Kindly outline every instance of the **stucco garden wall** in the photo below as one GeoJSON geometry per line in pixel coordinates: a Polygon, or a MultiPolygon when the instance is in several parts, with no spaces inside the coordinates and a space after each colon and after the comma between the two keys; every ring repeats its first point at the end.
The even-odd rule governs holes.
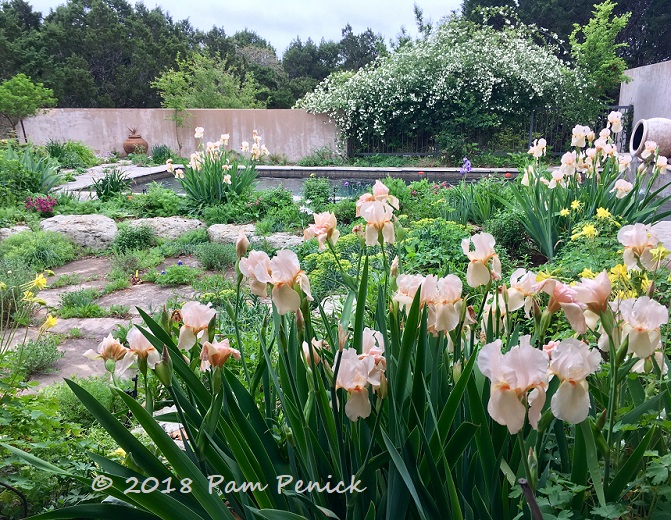
{"type": "Polygon", "coordinates": [[[634,105],[634,122],[643,119],[649,119],[655,117],[671,118],[671,60],[655,64],[626,70],[624,74],[632,79],[632,81],[621,85],[619,105],[634,105]]]}
{"type": "MultiPolygon", "coordinates": [[[[256,128],[271,153],[284,155],[294,161],[309,154],[316,149],[326,146],[336,149],[339,134],[334,124],[324,115],[309,114],[302,110],[277,109],[195,109],[188,112],[193,116],[187,119],[184,127],[178,129],[170,117],[174,112],[169,109],[53,109],[24,121],[25,130],[29,140],[37,144],[44,144],[50,140],[64,141],[70,139],[80,141],[90,146],[100,155],[115,151],[123,153],[123,143],[128,135],[128,128],[135,127],[151,147],[163,144],[178,152],[181,143],[181,154],[187,156],[194,151],[197,145],[193,129],[199,126],[205,128],[204,141],[216,141],[222,133],[230,133],[232,148],[239,148],[242,141],[252,141],[252,133],[256,128]]],[[[18,136],[23,137],[20,124],[17,129],[18,136]]]]}

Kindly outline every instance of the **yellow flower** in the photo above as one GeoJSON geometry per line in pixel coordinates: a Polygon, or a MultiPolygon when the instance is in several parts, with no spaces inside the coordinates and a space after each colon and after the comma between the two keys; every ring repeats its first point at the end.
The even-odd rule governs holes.
{"type": "Polygon", "coordinates": [[[45,274],[48,276],[53,276],[55,275],[54,271],[48,269],[44,271],[44,275],[45,274]]]}
{"type": "Polygon", "coordinates": [[[642,291],[647,292],[652,282],[648,279],[647,274],[646,275],[645,273],[641,279],[641,287],[642,291]]]}
{"type": "Polygon", "coordinates": [[[32,282],[32,287],[34,287],[38,289],[44,289],[47,285],[47,281],[43,274],[41,273],[36,276],[36,277],[32,282]]]}
{"type": "Polygon", "coordinates": [[[638,296],[635,291],[629,290],[623,291],[625,290],[621,290],[616,293],[615,297],[620,300],[624,300],[632,298],[636,298],[638,296]]]}
{"type": "Polygon", "coordinates": [[[554,277],[553,276],[551,272],[550,274],[550,271],[546,269],[545,271],[539,271],[536,276],[536,282],[540,282],[554,277]]]}
{"type": "Polygon", "coordinates": [[[124,450],[121,448],[117,448],[117,449],[111,452],[110,453],[111,456],[115,456],[121,458],[125,458],[126,454],[125,450],[124,450]]]}
{"type": "Polygon", "coordinates": [[[583,235],[587,238],[594,238],[596,237],[598,233],[595,227],[591,224],[588,224],[583,227],[582,231],[583,235]]]}
{"type": "Polygon", "coordinates": [[[34,293],[28,290],[26,290],[25,292],[24,290],[22,301],[28,302],[32,302],[34,298],[34,293]]]}
{"type": "Polygon", "coordinates": [[[51,328],[57,324],[57,320],[56,318],[49,314],[46,319],[45,321],[40,328],[43,332],[51,328]]]}
{"type": "Polygon", "coordinates": [[[564,217],[568,217],[570,215],[570,211],[567,209],[562,209],[559,213],[560,216],[564,217]]]}
{"type": "Polygon", "coordinates": [[[596,218],[599,219],[608,219],[612,218],[612,215],[607,209],[599,207],[596,212],[596,218]]]}
{"type": "Polygon", "coordinates": [[[595,227],[591,224],[587,224],[583,226],[581,231],[576,233],[571,236],[571,240],[575,240],[578,238],[583,236],[589,239],[595,238],[599,234],[595,227]]]}
{"type": "Polygon", "coordinates": [[[582,272],[580,273],[580,277],[583,278],[593,279],[597,276],[596,275],[592,270],[588,268],[584,268],[582,272]]]}
{"type": "Polygon", "coordinates": [[[628,274],[626,265],[624,264],[619,264],[610,269],[610,271],[615,277],[624,279],[625,280],[629,280],[630,278],[629,274],[628,274]]]}
{"type": "Polygon", "coordinates": [[[4,282],[0,282],[0,291],[4,291],[7,287],[7,286],[4,282]]]}
{"type": "Polygon", "coordinates": [[[671,252],[665,248],[663,244],[660,243],[657,247],[650,250],[653,257],[653,262],[660,262],[666,258],[671,252]]]}
{"type": "Polygon", "coordinates": [[[582,205],[580,201],[576,200],[573,200],[571,204],[571,209],[575,210],[579,210],[580,209],[582,205]]]}

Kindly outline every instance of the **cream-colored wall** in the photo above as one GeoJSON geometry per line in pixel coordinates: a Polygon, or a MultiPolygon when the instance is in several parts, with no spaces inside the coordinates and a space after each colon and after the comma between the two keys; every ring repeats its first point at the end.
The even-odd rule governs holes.
{"type": "MultiPolygon", "coordinates": [[[[178,129],[170,117],[173,111],[169,109],[52,109],[47,112],[25,120],[24,125],[29,141],[38,144],[44,144],[50,140],[64,141],[69,139],[84,142],[101,155],[115,150],[123,154],[123,143],[128,135],[128,128],[135,127],[151,147],[164,143],[177,152],[179,147],[178,140],[182,143],[182,155],[187,156],[196,149],[197,144],[193,129],[199,126],[205,128],[204,141],[216,141],[223,133],[229,133],[231,137],[230,145],[238,150],[242,141],[252,141],[253,130],[257,130],[271,153],[284,155],[291,161],[297,160],[324,146],[336,149],[339,134],[334,124],[324,115],[309,114],[302,110],[277,109],[194,109],[188,112],[193,115],[186,120],[186,126],[178,129]]],[[[16,131],[22,138],[22,131],[19,124],[16,131]]]]}
{"type": "Polygon", "coordinates": [[[634,105],[634,122],[643,119],[648,119],[658,117],[671,118],[671,60],[650,65],[627,70],[623,73],[633,81],[621,85],[619,105],[634,105]]]}

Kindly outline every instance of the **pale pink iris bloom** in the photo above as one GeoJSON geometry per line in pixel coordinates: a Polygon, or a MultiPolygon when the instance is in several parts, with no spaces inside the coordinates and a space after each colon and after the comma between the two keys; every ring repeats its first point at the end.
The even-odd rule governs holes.
{"type": "Polygon", "coordinates": [[[394,226],[392,222],[393,214],[393,208],[386,203],[377,200],[370,202],[366,202],[362,204],[360,209],[361,215],[366,221],[366,245],[373,246],[379,243],[381,233],[382,242],[392,244],[395,239],[394,226]]]}
{"type": "Polygon", "coordinates": [[[323,348],[323,340],[316,340],[316,338],[312,338],[310,346],[305,340],[302,344],[303,357],[305,361],[308,366],[312,366],[313,360],[315,365],[316,364],[320,363],[321,359],[318,352],[323,348]]]}
{"type": "Polygon", "coordinates": [[[200,139],[203,138],[204,130],[204,128],[202,127],[196,127],[195,130],[194,136],[196,139],[200,139]]]}
{"type": "Polygon", "coordinates": [[[625,246],[623,257],[627,269],[640,270],[639,263],[646,269],[654,271],[655,264],[651,250],[657,247],[659,241],[650,225],[639,223],[622,227],[619,231],[617,237],[618,241],[625,246]]]}
{"type": "Polygon", "coordinates": [[[654,141],[646,141],[644,144],[644,149],[641,153],[641,158],[646,159],[651,156],[655,154],[657,149],[657,143],[654,141]]]}
{"type": "Polygon", "coordinates": [[[655,362],[660,370],[662,375],[666,375],[668,372],[668,367],[665,361],[665,357],[663,352],[658,350],[654,352],[653,356],[650,358],[648,366],[646,368],[646,363],[649,359],[640,359],[631,367],[631,372],[642,374],[647,373],[652,369],[652,357],[654,357],[655,362]]]}
{"type": "Polygon", "coordinates": [[[389,204],[394,209],[399,210],[399,202],[397,198],[389,194],[389,188],[380,181],[378,179],[374,185],[371,193],[365,193],[360,196],[356,203],[356,215],[357,217],[361,215],[361,207],[364,203],[377,201],[389,204]]]}
{"type": "Polygon", "coordinates": [[[333,368],[334,372],[338,362],[338,357],[340,357],[340,363],[336,379],[336,390],[343,387],[349,394],[349,398],[345,408],[345,412],[348,418],[352,421],[357,421],[360,417],[365,419],[371,414],[371,406],[368,393],[369,375],[375,367],[375,359],[371,356],[365,356],[361,359],[355,349],[349,348],[341,351],[336,355],[333,368]]]}
{"type": "Polygon", "coordinates": [[[558,389],[551,399],[551,409],[556,418],[573,424],[577,424],[583,421],[589,413],[590,403],[588,387],[586,380],[588,376],[598,370],[601,362],[601,355],[597,349],[590,349],[588,345],[583,342],[571,338],[562,341],[551,350],[550,371],[559,378],[561,382],[558,389]]]}
{"type": "Polygon", "coordinates": [[[543,351],[530,346],[530,336],[522,336],[520,340],[520,345],[512,347],[505,355],[501,353],[502,341],[498,339],[484,346],[478,356],[478,365],[482,373],[491,380],[491,390],[488,411],[490,415],[497,423],[507,426],[510,433],[515,434],[523,428],[527,411],[527,403],[529,404],[528,417],[532,428],[537,429],[542,409],[545,403],[548,383],[548,355],[543,351]]]}
{"type": "Polygon", "coordinates": [[[467,283],[474,288],[479,286],[488,284],[492,279],[497,280],[501,278],[501,264],[498,256],[494,249],[495,241],[494,237],[488,233],[480,233],[468,238],[462,239],[462,250],[468,257],[470,261],[467,270],[467,283]],[[470,247],[472,243],[474,247],[473,251],[470,247]]]}
{"type": "Polygon", "coordinates": [[[304,241],[316,237],[319,245],[319,251],[325,250],[327,241],[333,245],[335,245],[340,235],[340,231],[336,229],[337,221],[335,215],[330,212],[325,212],[321,213],[315,213],[313,215],[315,223],[310,225],[304,232],[304,241]]]}
{"type": "Polygon", "coordinates": [[[537,294],[541,285],[536,280],[536,275],[532,272],[527,272],[524,268],[519,268],[512,273],[510,280],[510,286],[507,291],[508,303],[508,311],[513,312],[523,307],[525,315],[528,319],[534,302],[534,298],[537,294]]]}
{"type": "Polygon", "coordinates": [[[615,192],[616,198],[621,199],[625,197],[633,188],[633,184],[623,179],[618,179],[615,183],[613,189],[609,192],[615,192]]]}
{"type": "Polygon", "coordinates": [[[195,301],[191,301],[184,304],[181,310],[181,315],[183,324],[180,330],[178,345],[178,349],[190,350],[195,344],[197,339],[207,334],[207,329],[210,322],[216,314],[215,309],[195,301]]]}
{"type": "Polygon", "coordinates": [[[111,372],[113,367],[117,375],[119,375],[128,368],[117,362],[122,360],[130,353],[129,349],[121,345],[121,343],[110,333],[99,345],[97,351],[90,349],[86,351],[83,355],[89,359],[93,360],[102,359],[104,362],[107,369],[111,372]]]}
{"type": "Polygon", "coordinates": [[[567,152],[562,156],[560,170],[563,175],[570,176],[574,175],[576,171],[577,157],[576,151],[574,150],[570,152],[567,152]]]}
{"type": "Polygon", "coordinates": [[[578,333],[583,334],[587,331],[587,327],[583,310],[583,305],[576,300],[577,293],[573,287],[553,279],[547,279],[542,286],[542,290],[551,296],[550,297],[547,309],[550,314],[553,314],[561,308],[564,312],[572,328],[578,333]]]}
{"type": "Polygon", "coordinates": [[[247,258],[241,258],[239,266],[241,272],[249,281],[250,291],[254,294],[262,297],[267,296],[267,284],[272,282],[270,259],[266,253],[262,251],[253,250],[249,254],[247,258]]]}
{"type": "Polygon", "coordinates": [[[659,156],[656,163],[656,167],[659,171],[659,173],[663,175],[667,173],[668,161],[667,157],[663,156],[659,156]]]}
{"type": "Polygon", "coordinates": [[[541,139],[534,140],[533,144],[529,149],[528,153],[534,156],[534,158],[539,158],[545,154],[547,143],[545,139],[541,138],[541,139]]]}
{"type": "Polygon", "coordinates": [[[597,314],[600,314],[608,309],[608,299],[611,293],[612,288],[608,274],[605,269],[593,279],[586,278],[582,278],[580,283],[574,286],[575,296],[575,300],[586,305],[588,309],[597,314]]]}
{"type": "Polygon", "coordinates": [[[204,342],[202,348],[200,357],[201,361],[201,371],[205,371],[213,367],[217,368],[222,367],[229,357],[232,357],[238,361],[241,357],[240,352],[236,349],[230,347],[229,339],[223,339],[222,341],[211,343],[208,341],[204,342]]]}
{"type": "Polygon", "coordinates": [[[622,113],[618,111],[611,111],[608,116],[608,125],[613,133],[617,133],[621,132],[623,128],[621,118],[622,120],[622,113]]]}
{"type": "Polygon", "coordinates": [[[123,374],[132,364],[136,360],[146,360],[147,367],[151,369],[155,368],[156,364],[160,362],[161,356],[157,350],[152,344],[137,327],[133,327],[127,334],[127,339],[129,346],[129,351],[124,357],[120,364],[119,371],[119,375],[123,374]]]}
{"type": "Polygon", "coordinates": [[[359,355],[359,359],[363,360],[368,357],[372,358],[374,363],[369,372],[368,381],[374,389],[379,388],[386,366],[386,360],[384,356],[384,340],[381,332],[365,327],[363,333],[362,354],[359,355]]]}
{"type": "Polygon", "coordinates": [[[627,299],[620,302],[619,307],[620,316],[624,321],[622,328],[623,339],[626,335],[629,339],[628,346],[628,351],[639,358],[646,358],[652,355],[654,351],[661,347],[661,336],[660,327],[668,322],[668,309],[663,305],[645,296],[635,299],[627,299]]]}
{"type": "Polygon", "coordinates": [[[593,135],[589,127],[580,125],[578,125],[573,128],[572,133],[572,141],[571,146],[582,148],[586,146],[586,140],[589,134],[593,135]]]}
{"type": "Polygon", "coordinates": [[[310,291],[310,285],[309,280],[305,272],[301,270],[297,255],[293,251],[287,250],[280,250],[270,262],[272,290],[272,300],[276,307],[278,314],[283,315],[291,311],[295,312],[299,310],[300,306],[300,294],[296,291],[295,286],[298,286],[306,296],[308,300],[313,301],[310,291]]]}

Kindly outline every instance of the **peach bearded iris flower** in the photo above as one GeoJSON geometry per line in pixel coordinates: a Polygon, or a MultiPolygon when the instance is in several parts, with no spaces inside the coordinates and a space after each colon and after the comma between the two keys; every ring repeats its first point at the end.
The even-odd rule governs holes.
{"type": "Polygon", "coordinates": [[[462,239],[462,250],[468,257],[470,261],[467,270],[467,283],[474,288],[479,286],[488,284],[492,279],[497,280],[501,278],[501,264],[498,256],[494,249],[495,241],[494,237],[488,233],[480,233],[468,238],[462,239]],[[473,252],[470,248],[471,242],[474,247],[473,252]]]}
{"type": "Polygon", "coordinates": [[[629,340],[628,349],[635,356],[642,359],[653,355],[654,351],[661,347],[661,338],[660,327],[668,322],[668,308],[644,295],[637,299],[627,299],[620,302],[619,311],[624,323],[622,327],[623,337],[628,336],[629,340]]]}
{"type": "Polygon", "coordinates": [[[523,428],[527,411],[526,403],[529,404],[528,416],[531,426],[536,430],[546,398],[546,389],[548,385],[548,355],[542,350],[530,346],[530,336],[521,336],[520,345],[512,347],[505,355],[501,353],[502,341],[499,339],[484,346],[478,356],[478,365],[482,373],[491,380],[491,393],[488,405],[488,413],[499,424],[507,426],[511,434],[515,434],[523,428]]]}
{"type": "Polygon", "coordinates": [[[547,310],[548,314],[553,314],[561,308],[564,312],[572,328],[578,333],[583,334],[587,331],[587,326],[583,310],[584,304],[577,302],[577,291],[572,287],[554,279],[547,279],[543,284],[542,290],[550,295],[547,310]]]}
{"type": "Polygon", "coordinates": [[[583,342],[571,338],[562,341],[552,349],[551,354],[550,370],[562,381],[551,401],[551,408],[555,418],[574,424],[580,423],[587,417],[590,406],[587,377],[598,370],[601,362],[601,355],[597,349],[590,349],[588,345],[583,342]]]}
{"type": "Polygon", "coordinates": [[[370,246],[374,246],[382,241],[390,244],[394,243],[395,238],[394,227],[392,222],[393,214],[393,208],[386,203],[375,200],[375,201],[363,203],[360,208],[361,216],[365,219],[367,223],[365,232],[366,236],[366,245],[370,246]]]}
{"type": "Polygon", "coordinates": [[[267,284],[272,282],[270,260],[266,252],[253,250],[249,254],[247,258],[240,258],[239,267],[241,272],[249,281],[250,291],[254,294],[262,297],[267,296],[267,284]]]}
{"type": "Polygon", "coordinates": [[[356,203],[356,215],[357,217],[361,215],[361,207],[364,203],[377,201],[389,204],[394,209],[399,210],[399,202],[397,198],[389,194],[389,188],[382,183],[381,181],[377,180],[374,185],[371,193],[365,193],[360,196],[356,203]]]}
{"type": "Polygon", "coordinates": [[[130,351],[128,348],[122,346],[120,342],[110,334],[99,344],[97,352],[89,348],[83,355],[89,359],[94,360],[101,359],[104,361],[106,369],[111,372],[115,371],[119,376],[123,367],[123,366],[117,362],[124,359],[130,351]]]}
{"type": "Polygon", "coordinates": [[[133,327],[127,334],[127,339],[129,346],[129,352],[125,355],[118,368],[118,374],[121,375],[129,368],[136,359],[141,366],[146,365],[145,369],[142,373],[146,373],[146,367],[154,369],[157,363],[161,361],[161,356],[157,350],[147,338],[142,333],[137,327],[133,327]]]}
{"type": "Polygon", "coordinates": [[[628,225],[621,228],[618,233],[617,238],[620,243],[625,246],[623,257],[627,269],[640,270],[639,263],[646,269],[654,271],[654,263],[651,249],[657,247],[659,240],[649,225],[639,223],[632,225],[628,225]]]}
{"type": "Polygon", "coordinates": [[[272,300],[276,307],[278,314],[283,315],[290,311],[297,312],[300,307],[300,295],[295,288],[296,285],[304,292],[308,300],[313,301],[310,291],[310,285],[309,280],[305,272],[301,270],[297,255],[293,251],[287,250],[280,250],[270,262],[272,290],[272,300]]]}
{"type": "Polygon", "coordinates": [[[207,334],[207,329],[210,322],[217,312],[208,306],[195,301],[191,301],[184,304],[181,310],[183,324],[180,330],[179,338],[177,348],[185,350],[189,350],[195,345],[197,338],[207,334]]]}
{"type": "Polygon", "coordinates": [[[596,314],[600,314],[604,312],[608,309],[608,300],[612,289],[610,280],[607,271],[603,270],[595,279],[582,278],[580,283],[573,287],[576,301],[586,305],[588,309],[596,314]]]}
{"type": "Polygon", "coordinates": [[[223,341],[211,343],[207,341],[203,343],[203,346],[200,357],[201,361],[201,371],[205,371],[212,367],[221,368],[230,356],[237,360],[241,359],[241,354],[237,349],[231,348],[228,339],[221,340],[223,341]]]}
{"type": "Polygon", "coordinates": [[[319,245],[319,251],[322,251],[326,249],[326,240],[335,246],[340,234],[336,227],[337,225],[337,221],[335,215],[329,212],[325,212],[321,213],[314,213],[314,217],[315,223],[310,225],[304,232],[304,240],[308,240],[314,237],[317,238],[319,245]]]}

